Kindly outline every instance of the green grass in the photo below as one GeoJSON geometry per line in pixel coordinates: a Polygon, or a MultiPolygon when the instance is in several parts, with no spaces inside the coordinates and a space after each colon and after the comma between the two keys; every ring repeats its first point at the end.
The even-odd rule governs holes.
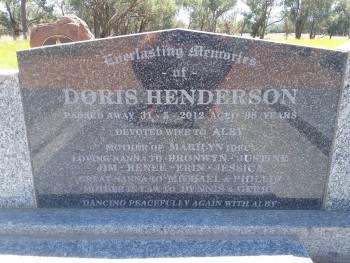
{"type": "Polygon", "coordinates": [[[12,41],[14,40],[4,40],[0,39],[0,69],[17,69],[18,67],[17,63],[16,52],[17,50],[29,48],[29,44],[28,41],[22,40],[12,41]]]}
{"type": "Polygon", "coordinates": [[[290,43],[300,45],[312,46],[316,47],[329,48],[334,48],[349,41],[348,39],[336,38],[334,39],[299,39],[301,40],[296,39],[284,40],[279,40],[279,42],[290,43]]]}

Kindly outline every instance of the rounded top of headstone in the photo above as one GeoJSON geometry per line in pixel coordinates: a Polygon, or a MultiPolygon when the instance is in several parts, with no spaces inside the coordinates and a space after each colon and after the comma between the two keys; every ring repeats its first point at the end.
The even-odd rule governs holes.
{"type": "Polygon", "coordinates": [[[87,25],[83,20],[78,17],[74,15],[65,15],[56,21],[55,23],[41,24],[33,28],[32,28],[30,36],[30,45],[32,48],[41,46],[50,45],[60,44],[64,43],[80,41],[93,39],[94,37],[90,31],[87,25]]]}

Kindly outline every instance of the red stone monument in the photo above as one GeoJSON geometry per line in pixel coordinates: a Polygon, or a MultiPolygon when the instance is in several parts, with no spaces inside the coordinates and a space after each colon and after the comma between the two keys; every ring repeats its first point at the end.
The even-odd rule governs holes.
{"type": "Polygon", "coordinates": [[[31,48],[36,47],[66,43],[80,41],[93,39],[94,37],[88,28],[87,24],[81,19],[74,15],[65,15],[58,20],[54,23],[44,24],[39,25],[35,27],[31,30],[30,39],[30,44],[31,48]]]}

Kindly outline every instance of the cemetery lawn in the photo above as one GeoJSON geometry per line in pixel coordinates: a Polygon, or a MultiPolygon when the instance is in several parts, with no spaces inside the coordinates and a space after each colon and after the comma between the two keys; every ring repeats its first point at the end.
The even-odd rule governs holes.
{"type": "Polygon", "coordinates": [[[0,70],[3,69],[16,69],[18,68],[16,55],[16,51],[19,50],[29,48],[29,42],[25,40],[20,40],[14,41],[10,39],[0,39],[0,70]]]}
{"type": "Polygon", "coordinates": [[[349,41],[349,39],[345,38],[335,38],[330,40],[329,38],[325,39],[321,38],[323,39],[299,39],[301,40],[296,39],[282,40],[284,39],[279,40],[279,42],[295,44],[300,45],[312,46],[316,47],[329,48],[336,48],[336,47],[349,41]]]}

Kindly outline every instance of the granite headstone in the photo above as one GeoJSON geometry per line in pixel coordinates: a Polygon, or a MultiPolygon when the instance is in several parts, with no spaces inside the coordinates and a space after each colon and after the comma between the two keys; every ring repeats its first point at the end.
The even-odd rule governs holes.
{"type": "Polygon", "coordinates": [[[38,207],[133,208],[218,208],[241,209],[322,209],[324,200],[339,99],[342,91],[347,60],[345,52],[282,44],[223,35],[176,29],[26,50],[18,52],[20,83],[38,207]]]}

